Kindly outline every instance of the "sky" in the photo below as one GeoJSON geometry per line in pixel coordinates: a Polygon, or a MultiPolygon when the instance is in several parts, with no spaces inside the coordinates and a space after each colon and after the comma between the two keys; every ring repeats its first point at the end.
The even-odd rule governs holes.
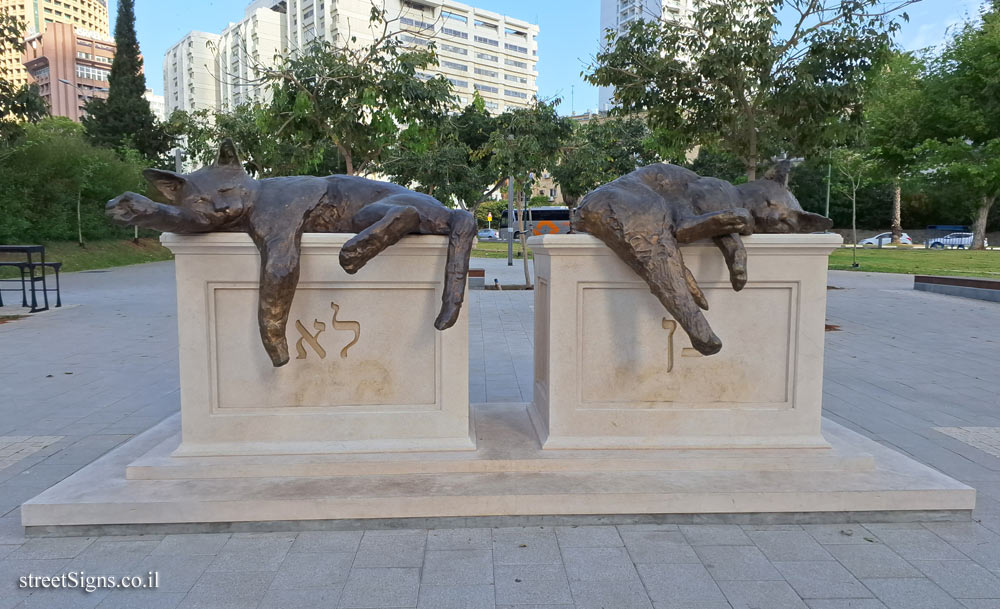
{"type": "MultiPolygon", "coordinates": [[[[539,98],[561,98],[560,114],[578,113],[597,108],[597,89],[586,82],[580,72],[585,72],[599,46],[601,38],[599,20],[600,0],[462,0],[467,4],[532,22],[540,25],[538,75],[539,98]]],[[[191,30],[219,33],[231,22],[239,20],[250,0],[136,0],[136,27],[141,49],[147,62],[147,85],[160,95],[163,91],[162,60],[165,51],[191,30]]],[[[905,49],[914,50],[938,44],[944,39],[948,28],[961,22],[966,15],[977,13],[981,0],[922,0],[906,9],[909,18],[897,35],[897,43],[905,49]]],[[[109,0],[112,28],[114,24],[117,0],[109,0]]]]}

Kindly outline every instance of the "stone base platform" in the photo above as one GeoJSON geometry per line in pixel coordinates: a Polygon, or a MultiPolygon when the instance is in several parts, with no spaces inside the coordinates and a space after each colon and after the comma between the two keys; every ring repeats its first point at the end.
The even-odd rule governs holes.
{"type": "Polygon", "coordinates": [[[324,455],[171,457],[179,442],[180,416],[171,417],[21,506],[22,522],[30,533],[71,534],[96,530],[125,530],[133,532],[170,525],[173,530],[199,530],[203,527],[295,522],[303,526],[360,521],[371,523],[409,519],[438,519],[454,527],[457,519],[564,517],[559,521],[588,523],[601,516],[655,517],[663,523],[696,515],[731,517],[755,515],[770,523],[908,519],[908,513],[924,519],[968,519],[975,504],[975,490],[828,420],[822,429],[832,448],[691,450],[575,450],[543,451],[532,429],[525,404],[474,405],[477,451],[324,455]]]}

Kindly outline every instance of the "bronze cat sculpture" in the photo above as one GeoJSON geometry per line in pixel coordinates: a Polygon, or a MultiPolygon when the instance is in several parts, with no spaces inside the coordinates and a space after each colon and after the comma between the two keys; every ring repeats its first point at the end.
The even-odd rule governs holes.
{"type": "Polygon", "coordinates": [[[476,221],[470,212],[449,209],[432,197],[389,183],[347,175],[283,177],[255,180],[245,172],[233,141],[222,142],[216,163],[186,175],[148,168],[143,174],[172,205],[158,203],[130,191],[108,202],[106,214],[117,223],[183,234],[214,232],[248,232],[259,250],[261,259],[258,323],[263,345],[275,368],[289,362],[286,326],[300,271],[301,238],[304,232],[357,233],[340,251],[340,265],[353,275],[375,256],[408,234],[448,235],[449,243],[441,311],[433,325],[443,331],[456,323],[463,301],[471,251],[476,233],[476,221]]]}
{"type": "Polygon", "coordinates": [[[701,176],[687,169],[669,164],[656,164],[641,168],[614,181],[599,187],[584,197],[570,219],[573,230],[591,234],[605,243],[648,284],[653,294],[686,331],[695,349],[706,356],[718,353],[723,345],[701,312],[709,307],[706,298],[684,262],[680,245],[710,238],[721,251],[729,269],[731,284],[737,292],[747,283],[747,255],[740,236],[756,233],[789,233],[822,231],[832,227],[832,221],[824,216],[804,211],[794,196],[785,186],[790,165],[782,162],[766,174],[765,178],[736,186],[719,179],[701,176]]]}

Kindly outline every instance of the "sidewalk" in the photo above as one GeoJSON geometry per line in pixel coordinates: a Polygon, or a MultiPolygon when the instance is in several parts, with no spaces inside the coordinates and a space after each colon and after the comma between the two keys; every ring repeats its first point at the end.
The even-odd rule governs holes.
{"type": "MultiPolygon", "coordinates": [[[[995,609],[1000,606],[1000,399],[998,380],[1000,304],[913,291],[911,277],[831,271],[829,299],[828,321],[840,328],[827,334],[825,411],[828,417],[978,488],[977,522],[846,525],[653,525],[221,534],[85,538],[24,539],[19,523],[19,504],[178,409],[176,322],[172,263],[157,263],[102,272],[67,274],[63,280],[64,302],[77,305],[0,325],[0,607],[275,608],[508,608],[780,609],[995,609]],[[90,575],[144,575],[158,570],[161,589],[140,591],[17,590],[20,575],[85,571],[90,575]]],[[[471,400],[518,403],[532,399],[532,292],[476,290],[469,293],[471,400]]],[[[521,260],[476,260],[471,266],[487,269],[487,282],[523,282],[521,260]]]]}

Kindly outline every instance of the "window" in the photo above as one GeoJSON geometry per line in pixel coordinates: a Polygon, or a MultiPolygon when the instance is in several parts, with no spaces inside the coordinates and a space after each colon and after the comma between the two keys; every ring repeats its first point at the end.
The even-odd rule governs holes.
{"type": "Polygon", "coordinates": [[[527,93],[505,89],[504,93],[506,96],[513,97],[521,99],[527,99],[528,95],[527,93]]]}
{"type": "Polygon", "coordinates": [[[449,61],[444,60],[440,62],[442,66],[456,70],[463,71],[467,71],[468,67],[467,65],[449,61]]]}
{"type": "Polygon", "coordinates": [[[477,42],[497,47],[499,46],[499,42],[496,40],[480,36],[476,35],[478,36],[474,36],[474,40],[477,42]]]}
{"type": "Polygon", "coordinates": [[[486,53],[476,52],[475,55],[475,58],[493,62],[498,62],[499,60],[498,56],[486,53]]]}
{"type": "Polygon", "coordinates": [[[496,78],[499,76],[498,72],[477,67],[473,70],[475,74],[492,78],[496,78]]]}
{"type": "Polygon", "coordinates": [[[440,43],[440,49],[446,51],[462,55],[468,55],[468,49],[452,45],[445,43],[440,43]]]}
{"type": "Polygon", "coordinates": [[[447,35],[463,39],[468,39],[468,33],[460,31],[445,27],[441,28],[441,32],[447,35]]]}
{"type": "Polygon", "coordinates": [[[468,81],[455,79],[451,78],[446,79],[455,87],[464,88],[468,88],[468,81]]]}
{"type": "Polygon", "coordinates": [[[404,25],[414,26],[419,28],[426,29],[433,29],[433,24],[425,22],[420,20],[416,20],[405,17],[400,17],[400,23],[404,25]]]}
{"type": "Polygon", "coordinates": [[[474,23],[476,27],[481,27],[494,30],[494,31],[498,31],[498,26],[495,24],[487,22],[480,20],[475,20],[474,23]]]}
{"type": "Polygon", "coordinates": [[[509,28],[505,28],[505,34],[508,35],[518,36],[522,37],[526,39],[527,37],[527,33],[509,28]]]}
{"type": "Polygon", "coordinates": [[[495,110],[499,109],[499,105],[497,102],[487,101],[486,100],[485,105],[486,108],[491,110],[495,110]]]}
{"type": "Polygon", "coordinates": [[[523,84],[527,84],[528,82],[527,78],[515,75],[509,74],[505,74],[505,80],[511,82],[523,84]]]}
{"type": "Polygon", "coordinates": [[[526,62],[523,62],[509,59],[505,59],[505,65],[516,67],[523,69],[527,69],[528,66],[526,62]]]}
{"type": "Polygon", "coordinates": [[[422,46],[427,46],[430,44],[427,40],[411,36],[405,35],[401,35],[400,38],[403,42],[414,44],[422,46]]]}
{"type": "Polygon", "coordinates": [[[467,24],[469,20],[465,16],[455,13],[448,11],[442,10],[440,14],[442,18],[453,19],[467,24]]]}
{"type": "Polygon", "coordinates": [[[505,49],[521,53],[527,54],[528,50],[526,47],[524,47],[508,43],[505,43],[505,49]]]}
{"type": "Polygon", "coordinates": [[[493,86],[483,85],[476,83],[474,86],[475,90],[484,92],[497,94],[499,92],[498,88],[493,86]]]}

